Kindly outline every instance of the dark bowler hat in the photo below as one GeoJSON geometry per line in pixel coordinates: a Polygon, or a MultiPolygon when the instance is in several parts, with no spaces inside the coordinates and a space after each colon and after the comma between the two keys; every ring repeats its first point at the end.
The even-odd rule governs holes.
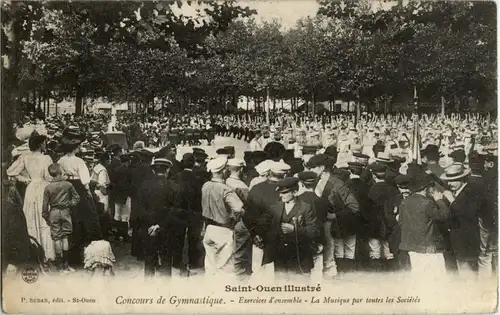
{"type": "Polygon", "coordinates": [[[408,185],[410,181],[410,177],[411,176],[407,175],[400,174],[395,177],[395,182],[397,186],[404,189],[408,188],[408,185]]]}
{"type": "Polygon", "coordinates": [[[416,192],[421,191],[427,187],[433,185],[433,182],[430,175],[424,173],[420,173],[413,176],[412,176],[408,184],[408,188],[413,192],[416,192]]]}
{"type": "Polygon", "coordinates": [[[290,172],[293,175],[297,174],[303,171],[304,170],[303,161],[301,158],[295,158],[293,159],[285,162],[291,167],[290,172]]]}
{"type": "Polygon", "coordinates": [[[332,145],[327,147],[326,146],[324,153],[325,154],[331,157],[335,158],[335,163],[338,155],[338,150],[336,146],[332,145]]]}
{"type": "Polygon", "coordinates": [[[379,163],[375,163],[371,165],[370,164],[370,169],[371,169],[373,173],[379,174],[381,173],[385,173],[386,171],[387,166],[383,164],[379,163]]]}
{"type": "Polygon", "coordinates": [[[392,158],[394,162],[394,163],[399,164],[404,164],[402,163],[406,162],[406,158],[404,157],[396,156],[392,156],[392,158]]]}
{"type": "Polygon", "coordinates": [[[205,153],[205,150],[200,148],[194,148],[192,149],[194,154],[203,153],[205,153]]]}
{"type": "Polygon", "coordinates": [[[484,167],[484,156],[483,156],[475,151],[469,156],[469,165],[470,169],[475,170],[482,170],[484,167]]]}
{"type": "Polygon", "coordinates": [[[145,159],[149,159],[149,160],[153,158],[155,155],[154,153],[148,150],[144,149],[143,149],[139,151],[138,152],[141,158],[145,159]]]}
{"type": "Polygon", "coordinates": [[[351,169],[362,169],[365,165],[365,164],[355,161],[353,162],[348,162],[347,165],[348,163],[348,168],[351,169]]]}
{"type": "Polygon", "coordinates": [[[329,160],[329,158],[327,155],[323,154],[318,154],[311,157],[306,164],[306,167],[311,168],[317,167],[320,166],[326,166],[329,160]]]}
{"type": "Polygon", "coordinates": [[[287,149],[285,152],[284,157],[283,155],[283,160],[286,161],[293,160],[295,158],[294,154],[294,150],[292,149],[287,149]]]}
{"type": "Polygon", "coordinates": [[[222,155],[231,155],[231,154],[227,148],[219,148],[221,149],[217,149],[216,152],[217,154],[222,155]]]}
{"type": "Polygon", "coordinates": [[[298,185],[299,179],[294,177],[288,177],[278,181],[276,191],[280,193],[284,193],[289,192],[293,190],[298,190],[298,185]]]}
{"type": "Polygon", "coordinates": [[[226,146],[223,148],[227,150],[227,153],[228,151],[230,155],[234,155],[235,154],[235,150],[234,146],[226,146]]]}
{"type": "Polygon", "coordinates": [[[306,155],[307,154],[316,154],[318,148],[317,147],[317,146],[316,146],[307,145],[303,146],[302,150],[302,154],[306,155]]]}
{"type": "Polygon", "coordinates": [[[454,151],[448,155],[453,159],[453,160],[457,162],[464,163],[465,159],[466,159],[466,155],[464,150],[460,149],[455,151],[454,151]]]}
{"type": "Polygon", "coordinates": [[[184,166],[186,164],[190,165],[187,163],[194,163],[194,154],[192,153],[185,153],[182,158],[181,162],[184,166]]]}
{"type": "Polygon", "coordinates": [[[430,144],[425,147],[425,148],[421,150],[421,155],[424,156],[428,155],[429,154],[439,154],[439,148],[438,146],[433,144],[430,144]]]}
{"type": "Polygon", "coordinates": [[[315,183],[317,178],[317,174],[315,172],[309,171],[304,171],[299,173],[298,172],[298,177],[301,182],[308,184],[313,184],[315,183]]]}

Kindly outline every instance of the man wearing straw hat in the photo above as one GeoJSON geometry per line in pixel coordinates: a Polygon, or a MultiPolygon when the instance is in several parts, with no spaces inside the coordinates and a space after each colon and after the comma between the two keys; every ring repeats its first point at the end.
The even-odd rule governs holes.
{"type": "Polygon", "coordinates": [[[477,268],[480,246],[480,240],[479,217],[480,213],[484,212],[483,208],[486,207],[486,199],[484,195],[476,190],[473,186],[468,184],[467,180],[470,170],[465,168],[463,164],[456,163],[447,168],[441,178],[448,183],[451,193],[445,191],[444,195],[449,202],[453,217],[450,234],[452,247],[456,256],[459,274],[464,275],[468,275],[475,272],[477,268]]]}

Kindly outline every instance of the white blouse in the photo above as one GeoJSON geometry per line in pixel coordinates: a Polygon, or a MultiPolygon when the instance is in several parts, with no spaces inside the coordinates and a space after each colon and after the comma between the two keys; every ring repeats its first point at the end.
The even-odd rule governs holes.
{"type": "Polygon", "coordinates": [[[31,151],[20,155],[7,170],[6,172],[8,176],[13,177],[21,176],[26,177],[32,180],[50,180],[51,178],[48,172],[48,167],[53,163],[51,157],[38,152],[31,152],[31,151]]]}
{"type": "Polygon", "coordinates": [[[73,154],[67,154],[60,158],[57,163],[61,166],[61,168],[63,175],[71,176],[75,178],[79,178],[82,184],[85,186],[89,184],[91,179],[90,177],[90,173],[87,166],[83,160],[73,154]]]}

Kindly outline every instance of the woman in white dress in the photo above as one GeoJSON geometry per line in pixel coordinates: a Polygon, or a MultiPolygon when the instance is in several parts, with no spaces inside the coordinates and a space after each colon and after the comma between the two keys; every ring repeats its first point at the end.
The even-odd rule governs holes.
{"type": "Polygon", "coordinates": [[[45,252],[45,258],[47,261],[55,259],[55,251],[51,237],[50,228],[42,216],[42,207],[44,195],[44,188],[48,185],[51,178],[48,172],[48,166],[53,163],[50,157],[42,153],[45,149],[46,136],[38,135],[32,135],[29,140],[29,146],[30,152],[23,153],[7,170],[7,175],[16,179],[16,180],[27,184],[24,200],[23,211],[25,215],[29,235],[35,238],[42,246],[45,252]]]}

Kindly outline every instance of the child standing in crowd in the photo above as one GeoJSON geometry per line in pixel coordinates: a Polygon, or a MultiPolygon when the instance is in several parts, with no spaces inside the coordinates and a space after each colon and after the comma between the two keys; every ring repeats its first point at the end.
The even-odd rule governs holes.
{"type": "Polygon", "coordinates": [[[45,187],[43,201],[42,216],[50,227],[51,236],[53,241],[56,255],[56,265],[59,270],[64,273],[75,271],[68,264],[68,237],[72,231],[71,208],[76,206],[80,200],[80,196],[76,191],[72,184],[64,180],[62,176],[62,172],[59,164],[51,164],[48,168],[49,173],[53,179],[51,183],[45,187]]]}

